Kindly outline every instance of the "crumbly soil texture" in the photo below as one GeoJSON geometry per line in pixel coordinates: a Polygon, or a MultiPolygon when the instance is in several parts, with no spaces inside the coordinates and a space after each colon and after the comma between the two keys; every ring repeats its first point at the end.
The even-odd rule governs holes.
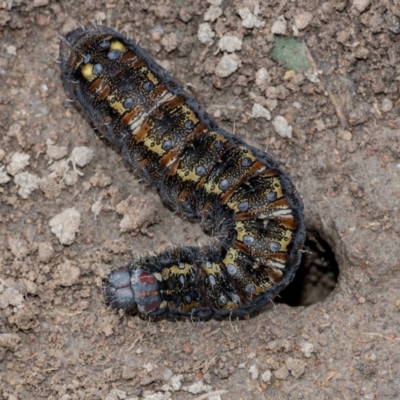
{"type": "Polygon", "coordinates": [[[62,1],[48,0],[0,1],[0,399],[137,399],[156,400],[231,399],[397,399],[400,392],[400,218],[400,99],[400,4],[394,0],[305,1],[215,0],[62,1]],[[280,303],[250,319],[199,322],[187,321],[148,321],[108,309],[102,298],[102,279],[111,269],[123,265],[133,257],[165,249],[172,245],[206,243],[208,239],[197,225],[184,220],[163,206],[155,189],[139,181],[125,166],[119,155],[98,140],[88,122],[66,95],[61,81],[58,60],[60,36],[80,26],[94,23],[112,26],[140,44],[188,90],[224,128],[274,156],[294,181],[304,201],[308,230],[330,245],[339,267],[338,283],[328,297],[309,306],[292,307],[280,303]],[[309,70],[295,70],[270,56],[277,37],[298,39],[312,64],[309,70]]]}

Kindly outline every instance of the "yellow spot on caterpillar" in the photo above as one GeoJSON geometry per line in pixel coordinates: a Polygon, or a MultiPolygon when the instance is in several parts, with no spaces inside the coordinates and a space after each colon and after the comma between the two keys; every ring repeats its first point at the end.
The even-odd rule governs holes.
{"type": "Polygon", "coordinates": [[[191,270],[192,269],[191,264],[184,263],[183,268],[180,268],[176,265],[172,265],[174,266],[170,267],[170,274],[173,275],[184,275],[188,274],[191,270]]]}
{"type": "Polygon", "coordinates": [[[82,74],[86,80],[91,81],[96,77],[93,74],[93,64],[87,63],[89,64],[84,65],[81,69],[82,74]]]}
{"type": "Polygon", "coordinates": [[[222,308],[225,310],[233,310],[238,308],[238,305],[235,303],[231,301],[228,301],[226,305],[222,308]]]}
{"type": "Polygon", "coordinates": [[[211,265],[211,267],[207,265],[203,264],[202,266],[204,271],[209,275],[213,275],[214,277],[220,274],[221,270],[220,265],[216,263],[210,263],[211,265]]]}
{"type": "Polygon", "coordinates": [[[283,195],[282,189],[280,181],[277,177],[274,177],[272,181],[272,183],[275,189],[274,190],[275,193],[277,194],[277,198],[281,198],[283,195]]]}
{"type": "Polygon", "coordinates": [[[187,304],[182,307],[181,306],[181,310],[185,312],[189,312],[193,309],[198,309],[199,307],[199,306],[198,302],[194,301],[190,302],[192,303],[187,304]]]}
{"type": "Polygon", "coordinates": [[[195,173],[195,170],[179,169],[176,171],[183,181],[187,181],[188,180],[196,182],[200,180],[201,177],[195,173]]]}
{"type": "Polygon", "coordinates": [[[123,114],[123,113],[128,110],[124,107],[122,102],[118,101],[115,100],[115,96],[116,95],[112,94],[108,96],[107,99],[111,108],[115,109],[117,111],[121,114],[123,114]]]}
{"type": "MultiPolygon", "coordinates": [[[[149,70],[148,71],[147,76],[148,80],[150,80],[155,86],[158,85],[159,81],[158,80],[153,73],[149,70]]],[[[142,68],[145,69],[147,68],[142,68]]]]}
{"type": "Polygon", "coordinates": [[[227,253],[224,259],[223,258],[223,263],[226,265],[230,264],[234,264],[238,266],[240,265],[240,260],[237,261],[238,251],[234,248],[230,248],[227,253]]]}
{"type": "Polygon", "coordinates": [[[207,193],[213,193],[218,194],[222,193],[222,191],[216,183],[212,181],[208,182],[207,181],[204,185],[204,187],[207,193]]]}
{"type": "Polygon", "coordinates": [[[161,156],[165,154],[165,150],[163,150],[161,144],[155,144],[154,139],[155,138],[147,137],[146,137],[143,142],[144,142],[144,145],[151,151],[161,156]]]}
{"type": "Polygon", "coordinates": [[[126,49],[125,45],[119,41],[113,41],[112,43],[111,41],[110,49],[114,50],[118,50],[122,52],[124,52],[126,49]]]}
{"type": "Polygon", "coordinates": [[[246,235],[247,231],[246,233],[245,227],[243,223],[244,222],[237,221],[235,225],[235,228],[237,232],[237,240],[243,241],[243,236],[246,235]]]}

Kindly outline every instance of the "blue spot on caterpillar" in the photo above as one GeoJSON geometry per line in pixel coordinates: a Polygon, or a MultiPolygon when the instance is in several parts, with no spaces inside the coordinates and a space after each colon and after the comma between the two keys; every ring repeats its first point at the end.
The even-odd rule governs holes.
{"type": "Polygon", "coordinates": [[[218,239],[203,247],[177,247],[159,254],[130,261],[126,267],[112,271],[104,281],[103,291],[106,301],[114,308],[123,309],[147,318],[166,317],[189,317],[195,319],[237,317],[253,314],[263,308],[292,280],[300,262],[305,234],[305,227],[302,202],[291,181],[271,156],[247,144],[239,138],[218,127],[206,112],[148,55],[137,45],[110,28],[101,26],[94,29],[77,29],[67,34],[61,43],[60,52],[62,76],[66,89],[77,101],[96,127],[99,135],[119,149],[127,163],[144,179],[157,187],[163,201],[181,213],[200,220],[203,229],[218,239]]]}

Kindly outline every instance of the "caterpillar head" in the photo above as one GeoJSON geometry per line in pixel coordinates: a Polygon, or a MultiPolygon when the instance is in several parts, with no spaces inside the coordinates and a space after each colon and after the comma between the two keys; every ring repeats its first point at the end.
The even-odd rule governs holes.
{"type": "Polygon", "coordinates": [[[153,274],[143,269],[130,270],[126,268],[121,268],[112,271],[104,280],[103,285],[103,290],[106,302],[116,309],[121,309],[133,313],[139,312],[146,315],[155,314],[159,311],[162,303],[157,281],[153,274]]]}

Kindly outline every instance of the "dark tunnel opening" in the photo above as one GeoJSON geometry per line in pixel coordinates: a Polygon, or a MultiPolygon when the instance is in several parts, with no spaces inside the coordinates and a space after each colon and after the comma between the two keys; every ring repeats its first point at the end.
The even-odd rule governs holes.
{"type": "Polygon", "coordinates": [[[305,251],[303,255],[301,263],[294,279],[275,299],[275,303],[283,303],[293,307],[300,306],[309,306],[325,299],[334,289],[338,281],[339,269],[333,250],[329,245],[318,233],[309,231],[305,243],[305,251]]]}

